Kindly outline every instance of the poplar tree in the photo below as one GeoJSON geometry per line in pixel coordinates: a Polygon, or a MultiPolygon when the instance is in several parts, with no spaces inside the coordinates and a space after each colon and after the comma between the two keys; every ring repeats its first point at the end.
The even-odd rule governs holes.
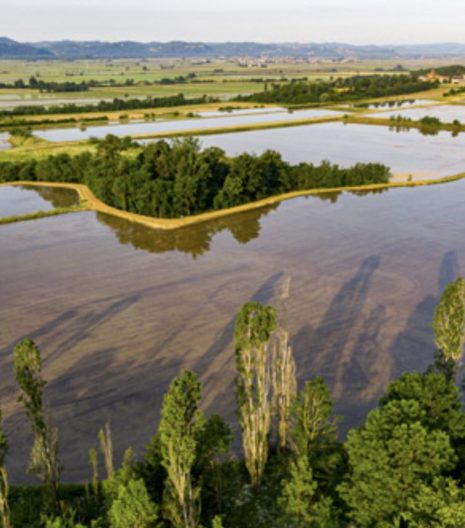
{"type": "Polygon", "coordinates": [[[276,417],[276,423],[278,446],[280,450],[288,448],[290,434],[291,420],[291,411],[296,395],[296,369],[292,349],[289,343],[289,339],[288,332],[279,327],[273,340],[271,361],[273,406],[273,413],[276,417]]]}
{"type": "Polygon", "coordinates": [[[201,385],[196,375],[189,371],[183,371],[180,376],[173,380],[163,400],[159,430],[160,445],[162,458],[162,464],[167,473],[167,484],[164,497],[164,510],[170,521],[175,528],[195,528],[199,525],[200,505],[200,488],[194,484],[191,472],[196,459],[198,440],[205,426],[205,420],[202,413],[197,409],[201,398],[201,385]]]}
{"type": "Polygon", "coordinates": [[[58,458],[58,439],[57,430],[52,423],[50,411],[44,408],[43,397],[43,392],[46,382],[42,377],[42,367],[40,350],[31,339],[26,338],[14,348],[14,364],[16,381],[21,391],[19,401],[23,403],[26,413],[31,422],[34,441],[31,456],[30,471],[45,483],[48,489],[52,504],[56,511],[60,510],[58,492],[61,469],[58,458]]]}
{"type": "Polygon", "coordinates": [[[101,451],[104,458],[105,466],[108,480],[113,476],[114,471],[113,456],[113,445],[112,440],[111,427],[109,423],[106,423],[104,428],[99,431],[98,436],[101,451]]]}
{"type": "Polygon", "coordinates": [[[142,479],[132,479],[125,485],[120,485],[118,489],[116,498],[113,501],[108,513],[111,528],[150,528],[156,526],[156,522],[158,518],[158,511],[156,505],[152,502],[142,479]]]}
{"type": "Polygon", "coordinates": [[[271,387],[271,376],[268,358],[270,337],[276,326],[276,312],[271,306],[264,306],[256,302],[249,302],[243,306],[237,317],[235,328],[236,360],[237,375],[236,380],[236,398],[238,409],[239,421],[241,428],[245,462],[253,486],[257,487],[261,481],[268,456],[268,437],[270,429],[271,411],[270,399],[271,387]]]}
{"type": "Polygon", "coordinates": [[[10,528],[10,512],[8,499],[9,487],[8,478],[5,461],[8,450],[8,441],[1,427],[2,421],[2,414],[0,410],[0,517],[2,528],[10,528]]]}
{"type": "Polygon", "coordinates": [[[324,381],[320,376],[314,379],[306,382],[294,403],[293,410],[293,427],[292,432],[293,448],[297,455],[310,455],[311,452],[321,440],[325,441],[334,438],[336,429],[335,420],[332,415],[332,402],[330,393],[324,381]]]}
{"type": "Polygon", "coordinates": [[[455,377],[456,367],[462,356],[465,342],[465,278],[458,278],[455,282],[447,285],[435,310],[433,324],[435,343],[438,348],[439,352],[436,362],[436,366],[450,378],[455,377]]]}
{"type": "Polygon", "coordinates": [[[289,475],[283,482],[283,487],[282,492],[278,500],[278,505],[281,513],[279,526],[286,528],[337,528],[339,525],[331,514],[332,506],[331,500],[327,497],[317,499],[316,494],[318,485],[313,476],[308,459],[305,455],[300,455],[290,462],[289,475]]]}

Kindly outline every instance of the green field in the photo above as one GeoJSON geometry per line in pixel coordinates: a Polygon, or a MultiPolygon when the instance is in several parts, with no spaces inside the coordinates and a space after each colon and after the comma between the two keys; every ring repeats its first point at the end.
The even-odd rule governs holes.
{"type": "MultiPolygon", "coordinates": [[[[100,60],[78,61],[0,61],[0,83],[12,83],[19,78],[26,81],[32,76],[44,81],[67,82],[78,82],[94,80],[107,83],[111,80],[118,84],[123,84],[129,80],[134,82],[134,86],[103,87],[93,88],[86,92],[70,93],[40,94],[38,90],[0,90],[0,108],[5,101],[12,102],[18,97],[26,96],[33,104],[38,99],[101,99],[117,97],[158,96],[174,95],[181,92],[188,96],[208,95],[226,98],[239,94],[244,94],[260,91],[263,87],[262,82],[251,82],[252,79],[274,80],[284,77],[291,79],[304,77],[327,79],[331,77],[343,77],[358,74],[393,72],[398,65],[398,61],[368,61],[364,62],[348,61],[341,62],[325,61],[303,61],[269,62],[262,68],[255,59],[241,64],[236,60],[212,60],[208,62],[176,59],[151,59],[149,60],[100,60]],[[162,79],[172,79],[194,73],[196,82],[165,85],[155,84],[162,79]]],[[[408,60],[401,63],[405,69],[413,69],[435,67],[445,63],[443,61],[408,60]]]]}

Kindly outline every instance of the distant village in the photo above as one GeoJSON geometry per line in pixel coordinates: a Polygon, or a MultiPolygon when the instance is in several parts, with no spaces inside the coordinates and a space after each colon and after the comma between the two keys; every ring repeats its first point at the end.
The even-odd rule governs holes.
{"type": "Polygon", "coordinates": [[[423,76],[419,77],[419,81],[425,81],[445,83],[458,84],[465,84],[465,75],[459,75],[449,76],[439,75],[433,68],[430,72],[423,76]]]}

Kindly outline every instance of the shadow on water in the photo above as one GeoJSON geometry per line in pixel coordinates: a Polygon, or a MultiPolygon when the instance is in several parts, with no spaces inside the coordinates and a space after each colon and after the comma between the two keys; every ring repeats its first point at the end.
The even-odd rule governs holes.
{"type": "Polygon", "coordinates": [[[432,322],[435,308],[446,285],[456,280],[460,272],[457,254],[453,249],[445,253],[440,265],[438,273],[438,290],[437,295],[428,295],[421,300],[408,318],[404,329],[396,338],[390,352],[394,359],[394,370],[391,377],[396,378],[404,372],[414,370],[424,370],[432,361],[435,350],[432,327],[432,322]]]}
{"type": "MultiPolygon", "coordinates": [[[[88,448],[97,447],[97,435],[100,428],[107,422],[111,422],[113,432],[115,463],[119,466],[124,450],[131,444],[138,452],[145,446],[156,429],[163,395],[167,389],[173,377],[181,369],[180,358],[156,359],[148,363],[137,363],[136,359],[121,362],[116,359],[118,351],[113,348],[106,348],[83,357],[62,374],[50,381],[46,391],[53,413],[54,420],[59,430],[60,450],[60,457],[65,469],[63,477],[65,481],[83,480],[86,476],[87,458],[88,448]]],[[[22,410],[18,410],[5,420],[5,429],[12,440],[8,463],[10,473],[16,482],[35,481],[27,476],[26,467],[32,443],[30,426],[22,410]]]]}
{"type": "Polygon", "coordinates": [[[336,367],[341,359],[341,354],[344,349],[354,327],[358,321],[362,311],[373,275],[379,266],[380,260],[379,256],[370,256],[363,261],[356,274],[347,282],[341,288],[331,302],[318,328],[312,330],[308,325],[301,328],[294,340],[297,357],[302,359],[305,371],[319,373],[329,380],[337,378],[336,367]],[[305,341],[301,338],[305,337],[305,341]]]}
{"type": "MultiPolygon", "coordinates": [[[[66,370],[49,381],[45,394],[51,405],[56,423],[59,428],[62,457],[65,467],[65,480],[82,479],[88,448],[95,446],[97,432],[107,420],[113,424],[116,460],[120,459],[125,448],[130,444],[139,452],[148,441],[155,430],[158,420],[163,396],[173,378],[186,366],[187,357],[183,355],[163,355],[170,343],[160,342],[154,343],[153,354],[142,358],[124,355],[124,351],[114,347],[95,351],[74,361],[68,353],[99,326],[138,301],[141,293],[137,292],[126,298],[114,300],[103,310],[91,306],[70,310],[29,333],[30,337],[39,342],[42,349],[53,351],[45,357],[45,363],[66,365],[66,370]]],[[[221,412],[230,417],[234,404],[234,392],[232,384],[224,382],[224,367],[231,369],[234,355],[227,350],[232,345],[235,317],[231,319],[202,356],[189,367],[200,375],[204,383],[205,392],[214,391],[215,400],[211,412],[221,412]],[[216,361],[215,368],[210,367],[216,361]]],[[[9,466],[12,476],[19,482],[27,479],[26,468],[31,442],[30,426],[22,410],[18,409],[5,420],[5,428],[12,441],[9,466]]],[[[250,299],[265,303],[271,301],[284,273],[279,272],[268,277],[252,295],[250,299]]],[[[2,350],[2,368],[12,369],[11,358],[13,343],[2,350]]],[[[16,396],[16,389],[12,383],[2,391],[5,396],[16,396]]]]}
{"type": "MultiPolygon", "coordinates": [[[[84,340],[97,328],[118,314],[124,311],[139,300],[141,296],[139,292],[118,300],[101,310],[96,308],[86,313],[81,313],[81,309],[74,309],[66,311],[59,316],[27,334],[32,340],[40,342],[40,346],[45,350],[55,349],[56,352],[48,354],[46,359],[55,361],[60,353],[65,353],[84,340]],[[59,344],[51,346],[57,339],[59,344]],[[71,329],[71,332],[66,331],[66,328],[71,329]],[[61,335],[65,339],[60,339],[61,335]]],[[[4,361],[11,362],[11,352],[17,343],[26,336],[22,336],[15,343],[11,343],[0,350],[0,356],[1,360],[0,365],[3,368],[4,361]]]]}
{"type": "Polygon", "coordinates": [[[293,340],[298,367],[298,371],[312,373],[310,377],[321,374],[329,384],[334,398],[341,402],[336,411],[341,412],[345,401],[350,402],[350,426],[359,421],[357,415],[365,411],[366,406],[359,410],[359,395],[368,388],[371,382],[372,371],[381,349],[378,345],[380,332],[386,319],[386,309],[380,304],[363,321],[363,312],[372,279],[380,264],[380,256],[370,256],[363,261],[355,275],[341,287],[330,303],[318,328],[313,328],[308,323],[300,329],[293,340]]]}
{"type": "MultiPolygon", "coordinates": [[[[234,315],[228,322],[208,349],[194,365],[193,370],[198,373],[202,374],[207,371],[214,361],[216,361],[214,372],[207,379],[205,385],[206,391],[215,391],[215,401],[211,412],[227,414],[234,404],[234,381],[224,384],[224,370],[234,362],[234,355],[232,351],[234,340],[234,332],[236,316],[234,315]],[[231,349],[231,353],[224,353],[227,349],[231,349]]],[[[271,301],[284,276],[284,272],[280,271],[267,278],[255,292],[251,295],[250,300],[266,304],[271,301]]]]}

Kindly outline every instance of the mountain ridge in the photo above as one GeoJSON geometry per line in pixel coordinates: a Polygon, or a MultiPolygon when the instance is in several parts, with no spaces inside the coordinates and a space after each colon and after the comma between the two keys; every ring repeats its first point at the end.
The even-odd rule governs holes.
{"type": "Polygon", "coordinates": [[[48,59],[76,60],[81,59],[111,59],[182,58],[248,57],[255,58],[267,56],[271,58],[288,57],[314,59],[332,59],[336,60],[353,59],[388,59],[465,57],[465,44],[457,43],[417,44],[399,45],[357,45],[334,42],[322,43],[312,42],[306,43],[290,42],[262,43],[250,41],[236,42],[194,42],[178,40],[167,42],[140,42],[129,40],[113,42],[98,40],[82,41],[70,40],[46,41],[22,43],[6,37],[0,37],[0,59],[29,59],[33,60],[48,59]]]}

